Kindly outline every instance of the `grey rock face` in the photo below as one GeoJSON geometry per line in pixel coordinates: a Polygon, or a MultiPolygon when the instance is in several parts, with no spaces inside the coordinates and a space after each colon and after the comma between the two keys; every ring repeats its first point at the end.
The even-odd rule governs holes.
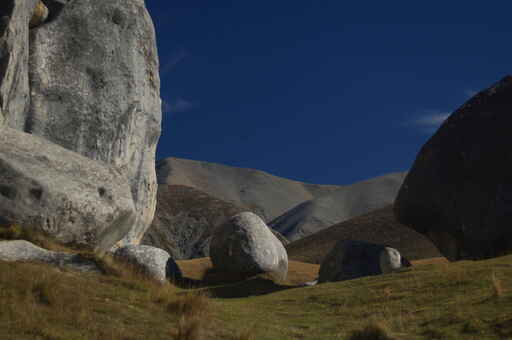
{"type": "Polygon", "coordinates": [[[157,175],[159,184],[182,185],[194,188],[223,201],[233,204],[240,207],[244,207],[260,216],[266,222],[272,220],[298,204],[333,191],[340,188],[340,186],[330,185],[318,185],[305,183],[275,176],[259,170],[233,167],[220,164],[176,158],[167,158],[157,162],[157,175]]]}
{"type": "Polygon", "coordinates": [[[320,266],[318,283],[331,282],[348,280],[366,276],[378,275],[395,271],[401,268],[401,257],[399,252],[395,249],[380,245],[367,242],[350,240],[348,241],[339,241],[336,245],[326,257],[320,266]]]}
{"type": "Polygon", "coordinates": [[[406,173],[392,173],[381,176],[342,187],[332,192],[302,203],[291,209],[284,214],[273,220],[269,224],[270,227],[278,231],[292,242],[308,236],[333,225],[384,207],[390,204],[392,204],[405,177],[406,173]]]}
{"type": "Polygon", "coordinates": [[[100,162],[93,161],[39,137],[30,135],[4,126],[0,133],[0,214],[2,218],[28,228],[34,228],[45,232],[64,243],[94,247],[100,252],[106,251],[122,238],[132,228],[135,221],[135,213],[129,183],[120,172],[100,162]]]}
{"type": "Polygon", "coordinates": [[[512,77],[508,76],[488,89],[479,93],[452,114],[421,149],[399,192],[394,207],[396,217],[400,222],[429,237],[449,260],[490,258],[512,252],[512,176],[512,159],[510,151],[512,136],[510,129],[512,122],[512,77]]]}
{"type": "Polygon", "coordinates": [[[181,278],[181,273],[177,265],[167,252],[161,249],[145,245],[129,245],[120,248],[115,251],[114,256],[119,259],[133,264],[142,270],[141,271],[149,277],[157,281],[162,283],[166,282],[167,278],[177,279],[181,278]]]}
{"type": "Polygon", "coordinates": [[[0,126],[4,124],[14,128],[23,129],[25,119],[29,106],[29,89],[28,70],[29,48],[29,23],[37,0],[26,0],[22,1],[10,0],[2,0],[0,4],[0,126]]]}
{"type": "MultiPolygon", "coordinates": [[[[190,187],[175,185],[160,184],[158,188],[156,213],[152,224],[144,236],[142,244],[154,246],[168,251],[174,259],[188,259],[209,256],[209,245],[212,233],[215,227],[225,222],[234,215],[248,210],[230,203],[217,199],[205,193],[190,187]]],[[[276,232],[272,231],[284,245],[289,242],[276,232]]]]}
{"type": "Polygon", "coordinates": [[[271,232],[260,217],[250,212],[244,212],[234,216],[228,221],[219,227],[214,231],[210,245],[210,255],[214,268],[226,272],[243,274],[249,276],[261,273],[267,273],[277,280],[282,280],[286,279],[288,268],[288,259],[286,251],[282,244],[271,232]]]}
{"type": "Polygon", "coordinates": [[[138,243],[153,220],[156,203],[155,149],[160,133],[161,114],[160,85],[154,27],[142,0],[97,0],[65,1],[46,0],[50,13],[46,23],[30,31],[30,116],[15,118],[24,122],[23,129],[91,159],[102,161],[119,169],[130,181],[132,194],[138,217],[135,225],[119,245],[138,243]]]}
{"type": "Polygon", "coordinates": [[[85,272],[96,272],[101,273],[101,271],[95,263],[78,255],[59,252],[49,251],[24,240],[15,240],[13,241],[0,241],[0,260],[10,262],[39,262],[74,270],[85,272]]]}

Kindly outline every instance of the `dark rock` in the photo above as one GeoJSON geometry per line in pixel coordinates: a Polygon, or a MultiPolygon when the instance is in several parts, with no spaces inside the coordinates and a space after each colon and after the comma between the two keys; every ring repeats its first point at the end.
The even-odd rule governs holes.
{"type": "Polygon", "coordinates": [[[318,283],[349,280],[361,277],[384,274],[399,270],[401,267],[401,257],[399,252],[395,249],[380,245],[361,241],[345,240],[337,243],[321,264],[319,272],[318,283]]]}
{"type": "Polygon", "coordinates": [[[449,117],[421,149],[399,192],[395,204],[395,215],[400,222],[429,237],[445,256],[451,260],[488,258],[510,253],[512,249],[512,170],[512,154],[510,150],[512,135],[509,128],[512,123],[512,77],[509,76],[472,98],[449,117]]]}
{"type": "Polygon", "coordinates": [[[282,244],[271,232],[259,216],[250,212],[244,212],[234,216],[228,221],[216,229],[213,234],[210,245],[210,255],[214,269],[222,272],[239,274],[247,276],[250,276],[262,273],[268,273],[277,281],[285,280],[288,272],[288,259],[286,251],[282,244]]]}

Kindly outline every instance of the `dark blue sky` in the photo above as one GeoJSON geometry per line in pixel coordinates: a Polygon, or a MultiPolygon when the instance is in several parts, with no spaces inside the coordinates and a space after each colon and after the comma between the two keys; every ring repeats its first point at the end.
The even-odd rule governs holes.
{"type": "Polygon", "coordinates": [[[157,158],[176,157],[207,161],[263,170],[279,176],[318,184],[346,184],[391,172],[408,170],[421,147],[446,115],[461,105],[475,92],[487,87],[509,73],[512,54],[510,15],[512,4],[459,1],[400,2],[364,1],[222,1],[153,1],[145,2],[155,22],[161,66],[162,96],[165,109],[157,158]]]}

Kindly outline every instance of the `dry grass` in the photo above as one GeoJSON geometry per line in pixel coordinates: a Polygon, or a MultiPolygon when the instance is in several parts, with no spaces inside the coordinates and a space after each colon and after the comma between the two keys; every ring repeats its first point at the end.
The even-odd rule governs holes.
{"type": "Polygon", "coordinates": [[[371,323],[361,330],[357,330],[352,332],[348,338],[348,340],[395,340],[389,334],[389,330],[381,323],[371,323]]]}
{"type": "Polygon", "coordinates": [[[496,275],[496,271],[495,273],[494,270],[491,276],[491,280],[493,292],[493,297],[499,298],[504,296],[504,290],[502,282],[496,275]]]}

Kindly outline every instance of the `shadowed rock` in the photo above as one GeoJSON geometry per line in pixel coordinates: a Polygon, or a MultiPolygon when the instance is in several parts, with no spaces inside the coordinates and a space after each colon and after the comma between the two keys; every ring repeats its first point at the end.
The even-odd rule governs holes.
{"type": "Polygon", "coordinates": [[[318,283],[331,282],[348,280],[366,276],[378,275],[393,272],[402,268],[401,254],[395,249],[382,245],[359,241],[346,240],[338,242],[332,250],[326,257],[320,266],[318,283]]]}
{"type": "Polygon", "coordinates": [[[508,76],[488,89],[476,95],[451,115],[421,149],[399,192],[395,204],[395,213],[398,220],[402,223],[427,236],[449,260],[490,258],[512,252],[512,176],[512,159],[510,151],[512,136],[510,129],[512,122],[512,77],[508,76]]]}
{"type": "Polygon", "coordinates": [[[250,276],[262,273],[269,273],[276,281],[281,281],[286,279],[288,268],[288,259],[286,251],[283,245],[272,233],[262,220],[256,214],[249,212],[244,212],[234,216],[228,221],[219,227],[214,231],[210,245],[210,255],[214,268],[219,271],[250,276]]]}

